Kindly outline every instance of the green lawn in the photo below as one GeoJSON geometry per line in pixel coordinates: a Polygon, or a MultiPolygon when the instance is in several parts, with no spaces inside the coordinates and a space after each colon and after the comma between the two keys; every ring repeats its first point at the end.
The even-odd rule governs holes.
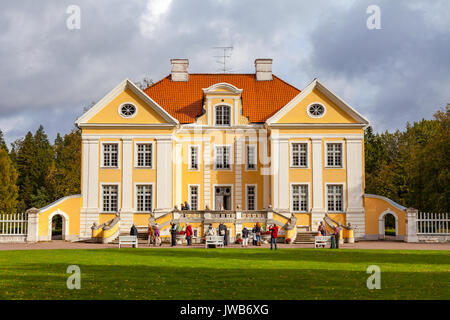
{"type": "Polygon", "coordinates": [[[446,251],[376,250],[280,249],[275,252],[265,249],[126,249],[0,251],[0,299],[450,299],[450,253],[446,251]],[[67,277],[66,270],[68,265],[78,265],[81,269],[81,290],[69,290],[66,286],[67,277]],[[369,265],[378,265],[381,269],[381,290],[369,290],[366,285],[367,276],[366,270],[369,265]]]}

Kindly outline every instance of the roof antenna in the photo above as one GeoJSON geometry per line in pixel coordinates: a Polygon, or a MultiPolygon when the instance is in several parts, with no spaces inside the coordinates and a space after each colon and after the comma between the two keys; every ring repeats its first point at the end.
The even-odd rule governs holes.
{"type": "Polygon", "coordinates": [[[215,61],[222,66],[220,69],[223,73],[225,73],[230,70],[228,69],[227,68],[227,58],[231,58],[231,53],[233,49],[233,46],[215,46],[217,47],[212,47],[212,49],[221,50],[223,50],[223,55],[217,56],[212,56],[215,58],[219,58],[222,60],[215,61]]]}

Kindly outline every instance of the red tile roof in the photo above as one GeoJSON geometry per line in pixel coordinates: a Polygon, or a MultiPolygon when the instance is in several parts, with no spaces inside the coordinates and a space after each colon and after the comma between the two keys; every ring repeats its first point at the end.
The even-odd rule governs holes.
{"type": "Polygon", "coordinates": [[[181,123],[190,123],[195,122],[195,118],[202,114],[203,100],[203,88],[207,88],[214,84],[225,82],[233,85],[242,90],[243,113],[252,123],[264,122],[296,96],[301,91],[274,75],[272,81],[256,81],[255,74],[189,74],[189,81],[179,82],[171,81],[170,75],[145,89],[144,92],[147,94],[170,114],[181,123]]]}

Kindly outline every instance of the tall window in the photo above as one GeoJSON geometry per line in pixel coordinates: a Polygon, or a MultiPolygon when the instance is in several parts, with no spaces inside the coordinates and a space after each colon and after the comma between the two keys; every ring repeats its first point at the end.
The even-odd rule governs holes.
{"type": "Polygon", "coordinates": [[[198,210],[198,196],[199,198],[198,190],[198,186],[190,186],[189,191],[190,195],[190,206],[191,210],[198,210]]]}
{"type": "Polygon", "coordinates": [[[224,105],[220,105],[215,107],[216,121],[216,125],[225,125],[229,126],[230,125],[231,115],[231,108],[228,106],[224,105]]]}
{"type": "Polygon", "coordinates": [[[256,210],[256,187],[254,186],[247,186],[247,210],[256,210]]]}
{"type": "Polygon", "coordinates": [[[292,210],[295,211],[304,211],[304,212],[308,211],[308,186],[306,185],[292,185],[292,206],[293,206],[292,210]]]}
{"type": "Polygon", "coordinates": [[[343,186],[341,185],[328,185],[327,188],[327,208],[329,212],[342,212],[343,210],[343,186]]]}
{"type": "Polygon", "coordinates": [[[103,144],[103,166],[106,167],[118,167],[118,144],[116,143],[114,144],[103,144]]]}
{"type": "Polygon", "coordinates": [[[152,210],[152,185],[137,185],[136,204],[136,210],[139,212],[151,212],[152,210]]]}
{"type": "Polygon", "coordinates": [[[256,147],[254,146],[247,145],[247,165],[247,169],[252,170],[256,169],[256,147]]]}
{"type": "Polygon", "coordinates": [[[189,169],[194,170],[198,170],[199,166],[198,161],[198,146],[190,146],[190,156],[189,169]]]}
{"type": "Polygon", "coordinates": [[[342,167],[342,144],[340,143],[328,143],[327,146],[327,166],[332,167],[342,167]]]}
{"type": "Polygon", "coordinates": [[[308,144],[304,143],[293,143],[292,146],[292,167],[307,167],[307,148],[308,144]]]}
{"type": "Polygon", "coordinates": [[[118,206],[118,186],[116,185],[103,185],[103,212],[117,212],[118,206]]]}
{"type": "Polygon", "coordinates": [[[226,146],[219,146],[221,147],[216,147],[216,156],[215,163],[216,169],[230,169],[230,147],[226,146]]]}
{"type": "Polygon", "coordinates": [[[152,152],[153,152],[152,148],[153,144],[137,144],[137,167],[152,167],[152,152]]]}

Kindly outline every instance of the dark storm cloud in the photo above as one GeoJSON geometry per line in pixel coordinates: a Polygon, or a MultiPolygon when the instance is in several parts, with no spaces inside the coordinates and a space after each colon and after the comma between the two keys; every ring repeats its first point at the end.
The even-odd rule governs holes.
{"type": "Polygon", "coordinates": [[[371,120],[376,129],[392,129],[402,127],[406,121],[424,117],[428,118],[448,101],[449,74],[449,19],[442,14],[450,10],[448,1],[377,1],[382,13],[382,29],[370,31],[366,27],[366,7],[373,2],[357,1],[225,1],[184,0],[130,1],[109,0],[105,1],[5,1],[0,11],[0,126],[9,142],[42,124],[53,139],[57,132],[65,133],[71,129],[75,120],[92,101],[97,101],[126,77],[140,81],[145,75],[157,80],[170,72],[169,59],[174,57],[189,58],[191,72],[218,72],[219,66],[213,56],[221,52],[211,50],[212,46],[233,44],[234,48],[229,66],[233,72],[254,72],[253,61],[259,57],[274,57],[274,73],[302,89],[316,76],[371,120]],[[81,10],[81,30],[66,29],[66,8],[71,4],[79,5],[81,10]]]}

